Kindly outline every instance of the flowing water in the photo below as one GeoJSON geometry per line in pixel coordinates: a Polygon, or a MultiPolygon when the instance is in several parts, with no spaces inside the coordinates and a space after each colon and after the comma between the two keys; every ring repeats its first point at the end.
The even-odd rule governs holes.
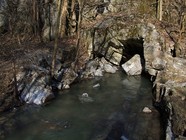
{"type": "MultiPolygon", "coordinates": [[[[43,107],[26,106],[16,111],[15,115],[9,118],[9,122],[14,121],[11,123],[3,125],[10,128],[11,133],[5,137],[5,140],[99,140],[103,139],[112,140],[128,139],[131,140],[159,140],[163,138],[160,122],[159,113],[152,107],[152,97],[151,88],[152,86],[149,80],[143,77],[138,77],[128,76],[120,72],[113,74],[105,74],[104,77],[92,79],[93,80],[86,80],[77,84],[72,85],[70,89],[65,91],[62,91],[52,103],[43,107]],[[148,114],[142,112],[143,108],[147,106],[152,109],[152,113],[148,114]],[[82,93],[87,93],[89,97],[82,97],[82,93]],[[97,84],[99,85],[96,87],[92,87],[97,84]],[[14,124],[11,129],[11,124],[14,124]]],[[[0,120],[3,120],[1,115],[0,120]]]]}

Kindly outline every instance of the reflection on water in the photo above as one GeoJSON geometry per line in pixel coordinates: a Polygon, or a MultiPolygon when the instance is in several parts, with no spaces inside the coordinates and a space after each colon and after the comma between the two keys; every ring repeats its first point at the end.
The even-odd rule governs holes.
{"type": "Polygon", "coordinates": [[[123,139],[136,140],[158,140],[162,139],[162,135],[158,112],[152,107],[151,98],[151,83],[143,77],[130,77],[120,72],[113,74],[107,74],[103,77],[84,81],[78,84],[73,85],[70,90],[63,91],[52,103],[44,107],[38,107],[28,106],[21,109],[10,119],[14,121],[14,130],[12,127],[11,133],[6,138],[6,140],[18,140],[22,139],[27,140],[99,140],[104,139],[111,140],[123,139]],[[87,93],[93,100],[93,102],[79,101],[83,93],[87,93]],[[144,114],[142,111],[146,105],[154,111],[150,114],[144,114]]]}

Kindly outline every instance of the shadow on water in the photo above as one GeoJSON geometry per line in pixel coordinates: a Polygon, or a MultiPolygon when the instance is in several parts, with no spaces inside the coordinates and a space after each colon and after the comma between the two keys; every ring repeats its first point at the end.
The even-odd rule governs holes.
{"type": "Polygon", "coordinates": [[[132,140],[158,140],[162,139],[162,131],[160,123],[159,114],[153,107],[151,98],[152,94],[151,89],[152,85],[148,79],[139,76],[135,77],[130,77],[120,72],[113,74],[107,74],[103,77],[90,80],[86,80],[78,84],[73,85],[69,90],[62,91],[58,98],[48,105],[44,107],[33,107],[31,106],[20,109],[12,119],[16,122],[15,129],[12,129],[10,134],[4,139],[9,140],[21,140],[19,139],[30,140],[36,139],[43,140],[105,140],[123,140],[127,139],[132,140]],[[142,111],[145,106],[149,107],[152,111],[152,113],[148,114],[143,113],[142,111]],[[82,93],[87,93],[92,100],[82,100],[82,93]],[[97,84],[99,86],[92,87],[97,84]]]}

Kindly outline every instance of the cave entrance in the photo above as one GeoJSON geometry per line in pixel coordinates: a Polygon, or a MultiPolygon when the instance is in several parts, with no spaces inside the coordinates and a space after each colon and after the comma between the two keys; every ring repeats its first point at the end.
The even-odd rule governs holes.
{"type": "Polygon", "coordinates": [[[144,53],[144,49],[143,44],[144,43],[143,38],[139,38],[137,39],[131,38],[131,39],[119,41],[123,44],[123,52],[122,56],[123,56],[121,60],[120,65],[121,65],[131,59],[135,54],[139,54],[141,58],[141,62],[143,69],[145,65],[144,53]]]}

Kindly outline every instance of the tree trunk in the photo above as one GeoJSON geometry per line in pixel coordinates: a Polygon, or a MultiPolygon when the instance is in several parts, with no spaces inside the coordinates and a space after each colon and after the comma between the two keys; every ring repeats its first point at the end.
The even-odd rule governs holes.
{"type": "Polygon", "coordinates": [[[58,47],[58,43],[59,31],[60,18],[61,12],[61,7],[62,3],[61,0],[58,0],[57,4],[58,6],[58,12],[56,26],[55,33],[55,37],[54,48],[52,60],[51,73],[51,77],[55,76],[54,75],[54,72],[56,60],[57,51],[58,47]]]}
{"type": "Polygon", "coordinates": [[[77,64],[79,55],[80,47],[80,41],[81,37],[80,39],[81,29],[82,17],[84,5],[84,2],[86,1],[82,0],[78,0],[79,6],[79,16],[78,20],[77,33],[77,41],[76,46],[77,50],[75,62],[75,68],[73,69],[76,69],[77,64]]]}
{"type": "Polygon", "coordinates": [[[31,1],[33,2],[32,11],[32,21],[33,31],[36,36],[37,27],[36,26],[36,16],[37,12],[36,7],[36,0],[31,1]]]}
{"type": "Polygon", "coordinates": [[[63,0],[61,8],[60,24],[60,26],[59,24],[60,28],[59,31],[60,29],[60,37],[63,38],[66,32],[66,22],[67,12],[68,4],[68,0],[63,0]]]}
{"type": "Polygon", "coordinates": [[[51,5],[52,4],[48,3],[48,12],[47,10],[48,15],[49,29],[49,39],[51,42],[52,38],[51,36],[52,32],[52,27],[51,14],[51,5]]]}
{"type": "Polygon", "coordinates": [[[75,9],[76,11],[75,6],[76,0],[72,0],[71,5],[70,11],[69,24],[69,34],[71,35],[75,35],[75,34],[77,30],[77,22],[76,13],[75,9]]]}
{"type": "Polygon", "coordinates": [[[158,17],[159,21],[162,21],[163,12],[162,8],[163,4],[163,0],[158,0],[157,3],[157,19],[158,17]]]}

